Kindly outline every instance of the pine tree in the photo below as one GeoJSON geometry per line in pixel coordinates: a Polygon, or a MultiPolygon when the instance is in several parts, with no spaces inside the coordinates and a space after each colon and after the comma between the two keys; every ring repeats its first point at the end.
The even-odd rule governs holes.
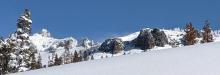
{"type": "Polygon", "coordinates": [[[206,19],[205,24],[203,28],[203,32],[202,35],[203,33],[203,38],[202,43],[211,42],[213,42],[213,38],[212,31],[210,27],[210,24],[208,20],[207,21],[206,19]]]}
{"type": "Polygon", "coordinates": [[[37,69],[37,63],[36,59],[35,54],[31,54],[30,56],[31,58],[31,62],[30,66],[32,70],[35,69],[37,69]]]}
{"type": "Polygon", "coordinates": [[[3,49],[2,47],[1,52],[3,56],[2,60],[3,58],[3,60],[0,61],[3,62],[2,65],[3,74],[5,74],[11,71],[10,70],[10,69],[8,65],[10,58],[10,52],[11,48],[9,44],[3,44],[3,49]]]}
{"type": "Polygon", "coordinates": [[[102,54],[101,59],[103,59],[104,58],[102,54]]]}
{"type": "Polygon", "coordinates": [[[79,61],[77,62],[83,61],[83,57],[79,54],[79,61]]]}
{"type": "Polygon", "coordinates": [[[92,54],[91,59],[92,60],[94,60],[94,56],[92,54]]]}
{"type": "Polygon", "coordinates": [[[74,63],[75,62],[79,62],[81,60],[79,54],[78,55],[77,51],[75,51],[73,57],[72,62],[74,63]]]}
{"type": "Polygon", "coordinates": [[[42,64],[42,58],[39,52],[37,63],[36,69],[39,69],[43,67],[42,64]]]}
{"type": "Polygon", "coordinates": [[[55,53],[54,65],[59,65],[59,62],[58,64],[59,60],[57,53],[56,55],[55,53]]]}
{"type": "Polygon", "coordinates": [[[64,57],[64,64],[68,64],[72,62],[72,55],[70,51],[69,51],[72,46],[71,45],[72,41],[68,40],[68,42],[67,40],[64,46],[65,50],[63,55],[64,57]]]}
{"type": "Polygon", "coordinates": [[[185,33],[184,39],[185,45],[192,45],[196,43],[196,40],[195,40],[197,36],[196,30],[194,28],[191,22],[188,24],[187,24],[185,29],[186,35],[185,33]]]}
{"type": "Polygon", "coordinates": [[[19,18],[17,24],[17,30],[13,35],[12,33],[8,39],[7,38],[7,43],[9,44],[11,48],[10,53],[10,57],[9,55],[10,59],[8,65],[10,69],[10,72],[15,72],[29,70],[27,69],[31,68],[31,65],[29,64],[34,64],[30,62],[32,61],[30,57],[32,57],[30,56],[36,52],[36,48],[34,47],[30,41],[29,36],[31,33],[31,25],[32,23],[31,18],[31,14],[29,10],[27,9],[26,8],[22,16],[20,17],[19,18]]]}
{"type": "Polygon", "coordinates": [[[79,56],[79,62],[82,61],[83,61],[83,55],[82,57],[83,52],[80,50],[78,54],[79,56]]]}
{"type": "Polygon", "coordinates": [[[3,42],[2,44],[3,40],[0,39],[0,75],[4,74],[3,73],[3,66],[4,62],[3,62],[5,59],[3,53],[4,53],[3,50],[3,42]]]}
{"type": "Polygon", "coordinates": [[[83,56],[84,61],[88,61],[89,60],[88,53],[87,51],[84,51],[83,56]]]}
{"type": "Polygon", "coordinates": [[[59,60],[59,65],[62,65],[63,63],[62,59],[63,59],[60,55],[59,60]]]}
{"type": "Polygon", "coordinates": [[[59,58],[57,54],[56,53],[54,61],[54,65],[61,65],[61,61],[63,60],[59,58]]]}
{"type": "Polygon", "coordinates": [[[108,58],[107,54],[105,57],[106,58],[108,58]]]}
{"type": "Polygon", "coordinates": [[[32,34],[31,33],[31,23],[32,25],[31,16],[31,12],[27,9],[25,9],[24,14],[18,19],[17,28],[21,28],[21,31],[22,29],[24,33],[32,34]]]}
{"type": "Polygon", "coordinates": [[[9,69],[9,67],[7,65],[9,61],[9,51],[10,49],[8,45],[3,43],[5,43],[3,40],[5,39],[0,39],[0,73],[1,75],[4,74],[8,73],[9,69]]]}

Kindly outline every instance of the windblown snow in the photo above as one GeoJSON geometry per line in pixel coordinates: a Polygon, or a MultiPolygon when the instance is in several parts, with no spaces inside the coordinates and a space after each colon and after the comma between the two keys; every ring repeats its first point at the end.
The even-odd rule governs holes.
{"type": "Polygon", "coordinates": [[[59,66],[48,68],[31,71],[23,72],[22,73],[10,74],[11,75],[219,75],[220,73],[220,62],[219,60],[220,54],[219,48],[220,50],[220,44],[218,41],[217,43],[199,44],[200,45],[191,46],[187,46],[178,48],[174,48],[161,50],[151,51],[138,54],[128,55],[123,56],[104,59],[100,60],[88,61],[72,64],[70,64],[59,66]]]}

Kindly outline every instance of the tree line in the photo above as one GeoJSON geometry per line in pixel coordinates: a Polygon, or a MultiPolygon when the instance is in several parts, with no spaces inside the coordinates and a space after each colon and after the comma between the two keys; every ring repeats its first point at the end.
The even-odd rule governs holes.
{"type": "Polygon", "coordinates": [[[193,45],[199,41],[196,41],[196,38],[199,37],[199,39],[202,35],[202,40],[199,42],[204,43],[213,42],[213,37],[212,30],[210,26],[210,23],[207,19],[204,24],[204,25],[203,29],[201,33],[193,27],[193,24],[191,22],[187,24],[186,25],[185,29],[184,30],[186,34],[184,35],[183,40],[184,44],[187,45],[193,45]]]}

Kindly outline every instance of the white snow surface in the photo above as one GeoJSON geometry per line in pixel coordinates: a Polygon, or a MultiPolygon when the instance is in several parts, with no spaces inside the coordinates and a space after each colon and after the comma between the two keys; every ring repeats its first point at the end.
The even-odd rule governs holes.
{"type": "Polygon", "coordinates": [[[36,46],[39,51],[43,51],[48,48],[56,41],[58,40],[51,37],[45,37],[40,34],[37,33],[32,36],[30,36],[30,39],[35,46],[36,46]]]}
{"type": "Polygon", "coordinates": [[[60,39],[54,38],[50,36],[50,32],[48,30],[44,29],[42,29],[42,31],[38,33],[36,33],[31,36],[30,37],[31,42],[35,47],[36,45],[36,47],[42,58],[42,64],[44,65],[48,65],[49,58],[47,58],[52,56],[52,52],[51,54],[49,50],[50,48],[54,48],[55,52],[56,53],[60,56],[62,55],[65,50],[64,47],[60,46],[58,45],[62,43],[62,44],[66,42],[64,41],[70,40],[72,41],[71,46],[71,47],[70,51],[73,52],[76,50],[79,51],[77,50],[81,50],[85,49],[81,47],[76,47],[77,45],[77,40],[75,38],[71,37],[66,38],[62,39],[60,39]]]}
{"type": "Polygon", "coordinates": [[[41,29],[43,30],[39,33],[36,33],[32,36],[30,36],[30,39],[33,44],[37,47],[37,50],[41,51],[45,51],[52,46],[55,46],[53,45],[57,46],[59,43],[64,42],[67,40],[72,40],[73,43],[71,44],[73,48],[77,46],[77,40],[75,38],[71,37],[66,38],[62,39],[58,39],[51,37],[50,38],[50,33],[45,29],[41,29]]]}
{"type": "Polygon", "coordinates": [[[121,37],[117,37],[121,39],[123,40],[121,41],[131,41],[136,38],[137,38],[140,33],[139,31],[134,33],[121,37]]]}
{"type": "Polygon", "coordinates": [[[121,56],[99,60],[89,61],[70,64],[42,69],[24,72],[12,74],[8,74],[11,75],[220,75],[220,59],[219,61],[220,53],[220,46],[220,42],[215,42],[217,43],[200,44],[192,46],[187,46],[178,48],[174,48],[162,50],[157,50],[136,54],[121,56]]]}

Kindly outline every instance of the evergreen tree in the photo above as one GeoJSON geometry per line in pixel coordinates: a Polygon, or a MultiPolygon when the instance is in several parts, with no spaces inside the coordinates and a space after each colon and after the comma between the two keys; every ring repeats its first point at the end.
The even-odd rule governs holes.
{"type": "Polygon", "coordinates": [[[79,54],[78,55],[77,51],[75,51],[73,57],[72,62],[74,63],[75,62],[79,62],[81,60],[79,54]]]}
{"type": "Polygon", "coordinates": [[[184,37],[184,41],[185,43],[183,44],[188,45],[194,45],[196,42],[196,40],[195,40],[197,36],[197,33],[193,26],[191,22],[190,23],[186,25],[185,31],[186,33],[184,37]]]}
{"type": "Polygon", "coordinates": [[[60,55],[59,60],[59,65],[62,65],[63,63],[62,59],[63,59],[60,55]]]}
{"type": "Polygon", "coordinates": [[[83,52],[80,50],[78,54],[79,56],[79,62],[82,61],[83,61],[83,55],[82,57],[83,52]]]}
{"type": "Polygon", "coordinates": [[[62,63],[62,58],[59,58],[57,54],[56,53],[54,61],[54,65],[61,65],[62,63]]]}
{"type": "Polygon", "coordinates": [[[94,60],[94,56],[92,54],[91,59],[92,60],[94,60]]]}
{"type": "Polygon", "coordinates": [[[56,53],[54,61],[54,65],[61,65],[59,63],[59,59],[57,54],[56,53]]]}
{"type": "Polygon", "coordinates": [[[13,34],[11,34],[9,38],[8,37],[7,42],[11,48],[9,49],[10,53],[9,57],[10,59],[8,63],[9,71],[10,72],[12,72],[25,71],[29,69],[33,69],[33,67],[31,67],[32,62],[33,60],[31,59],[33,59],[31,55],[32,55],[37,51],[36,49],[30,41],[29,36],[31,32],[31,25],[32,23],[31,18],[31,14],[29,10],[27,9],[26,8],[22,16],[20,17],[19,18],[17,24],[17,31],[13,34]]]}
{"type": "Polygon", "coordinates": [[[88,61],[89,59],[88,55],[89,55],[87,51],[84,51],[83,56],[84,61],[88,61]]]}
{"type": "Polygon", "coordinates": [[[31,58],[31,62],[30,66],[32,70],[35,69],[37,69],[37,63],[36,59],[35,54],[31,54],[30,56],[31,58]]]}
{"type": "Polygon", "coordinates": [[[42,64],[42,60],[41,62],[42,58],[40,54],[39,52],[37,63],[36,69],[39,69],[43,67],[42,64]]]}
{"type": "Polygon", "coordinates": [[[104,58],[102,54],[101,59],[103,59],[104,58]]]}
{"type": "Polygon", "coordinates": [[[3,66],[4,62],[3,62],[5,59],[3,53],[4,53],[3,50],[3,42],[2,44],[3,40],[0,39],[0,75],[4,74],[3,73],[3,66]]]}
{"type": "Polygon", "coordinates": [[[9,59],[9,54],[10,48],[8,44],[5,44],[4,39],[0,39],[0,71],[1,69],[0,73],[3,74],[4,74],[8,73],[9,69],[8,65],[9,59]]]}
{"type": "Polygon", "coordinates": [[[77,62],[83,61],[83,58],[80,54],[79,56],[79,61],[77,62]]]}
{"type": "Polygon", "coordinates": [[[27,9],[25,9],[24,14],[18,19],[17,28],[21,28],[21,30],[25,33],[26,33],[30,34],[31,32],[31,23],[32,25],[31,16],[31,12],[27,9]]]}
{"type": "Polygon", "coordinates": [[[64,62],[64,64],[68,64],[72,62],[72,55],[70,51],[69,51],[71,47],[72,49],[71,43],[72,45],[72,41],[70,40],[66,41],[66,42],[64,46],[65,50],[63,55],[64,57],[63,56],[64,62]]]}
{"type": "Polygon", "coordinates": [[[212,31],[210,27],[210,24],[208,20],[207,21],[206,19],[205,24],[203,28],[203,32],[202,35],[203,33],[203,38],[202,43],[211,42],[213,42],[213,38],[212,31]]]}

